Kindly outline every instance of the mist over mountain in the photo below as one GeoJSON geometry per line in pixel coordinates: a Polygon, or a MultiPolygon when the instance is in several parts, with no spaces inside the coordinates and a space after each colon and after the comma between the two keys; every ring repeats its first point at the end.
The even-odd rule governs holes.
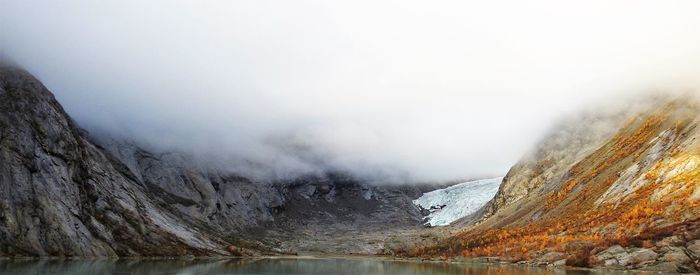
{"type": "Polygon", "coordinates": [[[555,1],[480,3],[402,1],[398,3],[305,1],[300,3],[268,1],[212,1],[205,4],[182,1],[63,1],[59,2],[3,1],[0,17],[0,53],[27,69],[49,87],[79,125],[95,135],[130,140],[158,152],[181,150],[212,163],[264,177],[283,178],[314,171],[335,169],[397,181],[429,181],[502,175],[561,117],[581,107],[640,92],[697,89],[700,67],[697,4],[694,0],[660,7],[644,1],[595,1],[578,8],[555,1]]]}
{"type": "Polygon", "coordinates": [[[595,0],[579,2],[554,0],[438,1],[215,0],[89,1],[0,0],[0,273],[186,273],[447,274],[604,273],[622,271],[697,273],[700,269],[700,21],[700,1],[595,0]]]}

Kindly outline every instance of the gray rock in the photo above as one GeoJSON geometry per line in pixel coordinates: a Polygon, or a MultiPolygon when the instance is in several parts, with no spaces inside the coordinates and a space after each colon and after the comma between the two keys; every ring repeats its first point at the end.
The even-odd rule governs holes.
{"type": "Polygon", "coordinates": [[[659,247],[676,247],[681,246],[685,243],[684,242],[683,240],[676,236],[670,236],[656,242],[656,246],[659,247]]]}
{"type": "Polygon", "coordinates": [[[686,247],[687,249],[688,254],[695,260],[700,260],[700,240],[694,240],[690,242],[689,241],[686,247]]]}
{"type": "Polygon", "coordinates": [[[650,249],[644,248],[640,248],[630,253],[630,256],[628,262],[627,260],[627,264],[635,265],[639,265],[648,263],[653,262],[658,258],[658,253],[657,253],[650,249]]]}
{"type": "Polygon", "coordinates": [[[164,207],[161,200],[153,197],[148,187],[122,164],[110,157],[93,144],[66,114],[50,92],[36,79],[24,71],[16,68],[0,65],[0,180],[0,218],[0,254],[11,256],[116,256],[199,255],[226,254],[220,234],[182,218],[175,212],[164,207]]]}
{"type": "Polygon", "coordinates": [[[620,264],[617,259],[613,258],[609,258],[611,259],[606,259],[603,263],[604,266],[615,266],[620,265],[620,264]]]}
{"type": "MultiPolygon", "coordinates": [[[[107,136],[89,135],[75,124],[48,90],[35,78],[23,70],[0,64],[0,256],[180,256],[228,255],[227,247],[239,247],[241,243],[250,244],[255,249],[240,249],[254,254],[256,249],[266,249],[264,243],[287,245],[286,250],[296,250],[293,246],[303,241],[332,240],[334,234],[365,231],[384,232],[388,229],[420,227],[422,215],[411,201],[432,187],[367,185],[341,173],[330,173],[274,182],[258,182],[177,152],[154,152],[125,140],[115,140],[107,136]]],[[[330,249],[368,251],[366,241],[357,239],[341,245],[323,244],[330,249]]]]}
{"type": "Polygon", "coordinates": [[[660,261],[667,262],[672,262],[682,264],[687,264],[692,262],[692,261],[685,252],[682,248],[676,247],[671,247],[668,252],[666,252],[663,256],[659,258],[660,261]]]}
{"type": "Polygon", "coordinates": [[[305,198],[310,199],[311,195],[312,197],[316,191],[316,187],[312,185],[308,185],[308,186],[300,191],[300,194],[305,197],[305,198]]]}
{"type": "Polygon", "coordinates": [[[673,273],[678,272],[679,267],[676,263],[668,262],[660,262],[643,268],[644,271],[653,271],[664,272],[673,273]]]}
{"type": "Polygon", "coordinates": [[[565,257],[567,256],[563,253],[559,252],[549,252],[543,255],[538,258],[538,262],[545,263],[553,263],[559,260],[567,258],[565,257]]]}
{"type": "Polygon", "coordinates": [[[613,255],[614,259],[616,260],[619,265],[625,266],[629,264],[631,264],[631,256],[630,254],[626,252],[624,252],[617,254],[613,255]]]}
{"type": "Polygon", "coordinates": [[[618,245],[615,245],[603,250],[594,255],[593,260],[597,265],[601,265],[610,267],[615,266],[623,266],[628,265],[631,258],[631,256],[626,249],[618,245]]]}
{"type": "Polygon", "coordinates": [[[613,255],[615,255],[625,253],[627,252],[622,246],[618,245],[614,245],[604,250],[603,253],[607,253],[613,255]]]}

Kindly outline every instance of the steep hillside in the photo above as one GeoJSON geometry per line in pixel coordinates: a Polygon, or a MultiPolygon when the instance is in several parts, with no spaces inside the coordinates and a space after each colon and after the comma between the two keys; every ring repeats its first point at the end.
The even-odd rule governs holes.
{"type": "Polygon", "coordinates": [[[148,189],[123,165],[111,158],[86,139],[81,131],[66,114],[50,92],[37,80],[22,70],[0,64],[0,221],[0,255],[47,256],[182,255],[227,254],[219,235],[211,230],[181,218],[160,206],[159,200],[149,194],[148,189]]]}
{"type": "MultiPolygon", "coordinates": [[[[383,248],[383,242],[376,241],[369,245],[366,239],[355,237],[362,232],[383,232],[387,234],[393,230],[419,228],[422,216],[419,209],[412,204],[412,199],[437,186],[429,185],[384,185],[370,184],[344,173],[332,172],[300,176],[296,178],[272,181],[257,181],[229,172],[224,169],[201,164],[184,154],[171,152],[156,154],[129,143],[105,139],[97,141],[107,153],[126,165],[129,170],[153,195],[163,200],[162,205],[179,216],[213,228],[234,244],[251,248],[289,252],[361,253],[370,254],[380,252],[383,248]]],[[[385,238],[376,234],[370,238],[385,238]]]]}
{"type": "Polygon", "coordinates": [[[336,253],[375,253],[384,248],[381,242],[369,245],[367,240],[355,237],[359,232],[387,232],[420,227],[421,213],[411,202],[431,187],[370,185],[341,173],[329,173],[273,182],[257,182],[226,170],[201,164],[185,154],[172,152],[158,153],[147,150],[128,141],[91,137],[74,123],[54,97],[39,81],[24,70],[0,64],[0,192],[0,256],[174,256],[237,255],[311,250],[336,253]],[[342,234],[349,234],[355,238],[329,243],[342,234]]]}
{"type": "Polygon", "coordinates": [[[700,161],[700,106],[694,97],[656,98],[639,106],[601,117],[585,117],[561,128],[544,141],[535,152],[513,167],[504,180],[494,200],[486,207],[479,223],[444,241],[438,246],[416,248],[413,255],[476,256],[496,256],[508,261],[527,261],[585,266],[601,266],[686,271],[696,270],[700,252],[700,161]]]}

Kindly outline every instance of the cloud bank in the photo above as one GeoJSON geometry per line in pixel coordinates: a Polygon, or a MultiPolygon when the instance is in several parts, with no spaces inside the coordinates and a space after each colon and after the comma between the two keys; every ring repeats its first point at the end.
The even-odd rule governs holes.
{"type": "Polygon", "coordinates": [[[60,1],[2,0],[0,12],[0,52],[28,69],[43,81],[80,125],[91,131],[132,139],[162,150],[175,149],[225,160],[233,167],[252,160],[276,176],[327,168],[346,169],[359,174],[382,174],[424,181],[503,174],[533,145],[556,119],[583,106],[606,100],[611,95],[621,98],[632,96],[636,91],[697,89],[700,67],[700,3],[696,1],[470,1],[139,1],[60,1]]]}

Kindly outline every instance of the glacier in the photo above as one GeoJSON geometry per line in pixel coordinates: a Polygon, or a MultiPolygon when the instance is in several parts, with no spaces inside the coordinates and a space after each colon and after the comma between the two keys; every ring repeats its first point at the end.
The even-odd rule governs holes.
{"type": "Polygon", "coordinates": [[[459,219],[469,215],[477,211],[495,196],[502,181],[503,177],[498,178],[484,179],[459,183],[443,189],[440,189],[425,193],[417,199],[412,202],[419,207],[430,211],[429,215],[425,217],[427,221],[424,225],[435,226],[446,226],[459,219]]]}

